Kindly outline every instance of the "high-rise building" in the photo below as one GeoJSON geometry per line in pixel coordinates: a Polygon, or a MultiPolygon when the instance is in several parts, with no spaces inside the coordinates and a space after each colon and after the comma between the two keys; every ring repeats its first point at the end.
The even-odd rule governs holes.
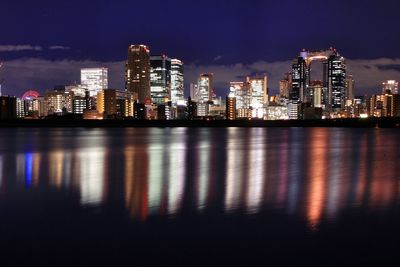
{"type": "Polygon", "coordinates": [[[382,83],[382,93],[384,94],[388,92],[394,94],[398,94],[398,82],[395,80],[388,80],[382,83]]]}
{"type": "Polygon", "coordinates": [[[97,96],[97,93],[103,90],[108,88],[108,69],[106,68],[83,68],[85,69],[81,69],[81,82],[82,88],[87,88],[89,91],[90,96],[93,97],[97,96]]]}
{"type": "Polygon", "coordinates": [[[117,114],[117,107],[116,90],[112,89],[105,89],[98,93],[97,100],[97,111],[100,116],[103,115],[103,118],[108,118],[117,114]]]}
{"type": "Polygon", "coordinates": [[[236,98],[233,93],[230,93],[226,98],[226,119],[229,120],[236,120],[236,98]]]}
{"type": "Polygon", "coordinates": [[[150,74],[150,85],[151,96],[153,103],[158,104],[163,104],[168,102],[171,98],[171,59],[164,55],[150,56],[150,67],[151,65],[150,74]]]}
{"type": "Polygon", "coordinates": [[[190,98],[195,101],[197,101],[198,97],[198,84],[196,83],[190,83],[190,98]]]}
{"type": "Polygon", "coordinates": [[[131,45],[128,49],[128,59],[126,63],[125,78],[125,89],[130,92],[134,94],[135,99],[138,99],[140,103],[144,103],[146,99],[151,96],[150,89],[150,51],[148,47],[144,45],[131,45]]]}
{"type": "Polygon", "coordinates": [[[198,92],[197,99],[194,99],[198,101],[196,102],[202,103],[206,103],[212,100],[213,80],[213,74],[201,74],[198,80],[198,92]]]}
{"type": "Polygon", "coordinates": [[[171,59],[171,101],[173,106],[177,106],[179,102],[184,101],[184,79],[183,66],[183,62],[178,59],[171,59]]]}
{"type": "Polygon", "coordinates": [[[330,111],[337,111],[344,107],[345,101],[346,77],[346,65],[345,60],[335,49],[331,48],[327,50],[311,52],[304,50],[300,53],[300,56],[295,59],[292,64],[292,84],[289,98],[291,103],[312,103],[312,90],[309,89],[311,79],[311,63],[314,61],[322,61],[323,65],[323,80],[322,99],[323,109],[330,111]]]}
{"type": "Polygon", "coordinates": [[[292,74],[290,73],[286,73],[284,79],[280,80],[279,85],[279,93],[280,97],[284,98],[289,99],[290,90],[292,83],[292,74]]]}
{"type": "Polygon", "coordinates": [[[250,107],[252,111],[252,117],[255,118],[263,118],[265,113],[264,110],[265,106],[268,102],[268,94],[267,87],[268,89],[267,80],[267,76],[264,76],[260,77],[247,77],[247,81],[250,85],[251,94],[250,103],[250,107]]]}
{"type": "Polygon", "coordinates": [[[318,80],[314,81],[311,81],[308,90],[309,88],[311,100],[311,105],[312,107],[321,108],[322,106],[322,102],[323,82],[318,80]]]}
{"type": "Polygon", "coordinates": [[[348,75],[348,77],[346,79],[346,89],[345,98],[346,102],[353,102],[355,94],[355,81],[352,75],[348,75]]]}
{"type": "Polygon", "coordinates": [[[251,99],[251,90],[250,83],[246,81],[244,82],[230,82],[230,92],[233,93],[236,99],[236,105],[237,117],[240,118],[250,118],[251,116],[251,111],[250,107],[251,99]]]}

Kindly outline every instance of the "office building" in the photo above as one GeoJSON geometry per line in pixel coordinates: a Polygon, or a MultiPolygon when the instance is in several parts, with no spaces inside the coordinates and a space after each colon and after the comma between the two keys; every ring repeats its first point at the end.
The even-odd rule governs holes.
{"type": "Polygon", "coordinates": [[[212,100],[213,80],[213,74],[201,74],[198,80],[197,88],[198,92],[196,96],[195,100],[200,103],[207,103],[212,100]]]}
{"type": "Polygon", "coordinates": [[[321,61],[323,65],[323,75],[322,104],[324,109],[328,111],[337,111],[343,108],[345,103],[346,75],[346,65],[345,60],[335,49],[331,48],[327,50],[310,52],[310,51],[303,50],[300,54],[292,63],[292,84],[289,96],[290,102],[294,104],[299,103],[312,103],[312,92],[310,89],[311,63],[314,61],[321,61]]]}
{"type": "Polygon", "coordinates": [[[150,84],[151,98],[153,103],[158,104],[164,104],[168,102],[171,98],[171,59],[164,55],[150,56],[150,67],[151,65],[150,74],[150,84]]]}
{"type": "Polygon", "coordinates": [[[97,98],[97,111],[99,115],[99,116],[103,115],[103,118],[106,119],[111,118],[116,116],[117,112],[117,111],[116,90],[112,89],[106,89],[99,92],[97,98]]]}
{"type": "Polygon", "coordinates": [[[267,81],[267,77],[265,76],[260,76],[262,77],[255,76],[257,77],[247,77],[247,82],[248,84],[249,82],[251,95],[250,100],[250,108],[252,111],[252,117],[254,118],[258,118],[262,119],[264,117],[265,111],[265,106],[267,105],[268,101],[268,94],[267,87],[268,89],[267,81]]]}
{"type": "Polygon", "coordinates": [[[133,94],[135,99],[137,99],[140,103],[144,103],[146,99],[151,96],[150,89],[150,51],[148,47],[144,45],[131,45],[128,49],[128,59],[126,63],[125,74],[125,89],[133,94]]]}
{"type": "Polygon", "coordinates": [[[76,88],[86,88],[89,92],[90,97],[96,97],[98,92],[100,92],[100,91],[108,88],[108,69],[106,68],[83,68],[85,69],[81,69],[81,86],[76,86],[76,88]]]}
{"type": "Polygon", "coordinates": [[[348,103],[352,103],[354,101],[355,91],[355,81],[352,75],[348,75],[346,79],[346,90],[345,97],[346,105],[348,105],[348,103]]]}
{"type": "Polygon", "coordinates": [[[171,59],[171,101],[173,106],[177,106],[179,102],[184,101],[184,83],[183,62],[178,59],[171,59]]]}
{"type": "Polygon", "coordinates": [[[281,98],[284,98],[289,99],[290,90],[292,82],[292,74],[290,73],[286,73],[284,79],[280,80],[279,83],[279,94],[281,98]]]}

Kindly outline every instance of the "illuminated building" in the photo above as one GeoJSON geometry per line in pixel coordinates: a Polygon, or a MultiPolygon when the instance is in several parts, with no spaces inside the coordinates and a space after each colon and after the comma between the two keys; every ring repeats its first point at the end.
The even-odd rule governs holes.
{"type": "Polygon", "coordinates": [[[25,108],[24,101],[20,98],[16,98],[16,110],[17,118],[24,118],[25,116],[25,108]]]}
{"type": "Polygon", "coordinates": [[[311,106],[314,107],[321,108],[322,106],[322,101],[323,85],[322,81],[311,81],[308,89],[310,92],[311,101],[311,106]]]}
{"type": "Polygon", "coordinates": [[[346,78],[346,68],[345,59],[339,55],[335,49],[331,48],[327,50],[311,52],[304,50],[300,53],[300,56],[295,59],[292,64],[292,84],[290,92],[290,99],[291,103],[312,103],[312,92],[309,88],[310,83],[311,63],[314,61],[322,61],[323,65],[323,79],[322,102],[324,109],[330,111],[332,110],[337,111],[344,107],[345,100],[346,78]]]}
{"type": "Polygon", "coordinates": [[[250,101],[250,108],[252,111],[252,117],[255,118],[263,118],[264,116],[264,107],[268,102],[267,79],[266,75],[262,77],[247,77],[247,82],[249,83],[250,87],[251,96],[250,101]]]}
{"type": "Polygon", "coordinates": [[[288,108],[289,107],[283,106],[273,106],[271,105],[267,107],[267,119],[270,120],[285,120],[289,119],[288,108]]]}
{"type": "Polygon", "coordinates": [[[230,93],[229,96],[226,97],[226,119],[229,120],[236,120],[236,98],[233,93],[230,93]]]}
{"type": "Polygon", "coordinates": [[[108,89],[108,69],[106,68],[83,68],[85,69],[81,69],[81,84],[83,88],[87,88],[89,91],[90,97],[94,97],[97,96],[97,93],[104,89],[108,89]]]}
{"type": "Polygon", "coordinates": [[[25,111],[25,115],[29,116],[38,117],[42,115],[44,111],[41,107],[41,103],[43,102],[43,99],[37,91],[33,90],[28,90],[23,94],[22,99],[24,101],[25,111]]]}
{"type": "Polygon", "coordinates": [[[346,90],[345,94],[346,106],[347,104],[348,103],[352,103],[354,99],[355,91],[355,82],[352,75],[349,75],[346,79],[346,90]]]}
{"type": "Polygon", "coordinates": [[[190,86],[190,98],[193,100],[197,101],[198,97],[198,85],[194,83],[191,83],[190,86]]]}
{"type": "Polygon", "coordinates": [[[398,94],[398,82],[395,80],[388,80],[382,83],[382,93],[384,94],[388,92],[394,94],[398,94]]]}
{"type": "Polygon", "coordinates": [[[249,82],[245,81],[247,82],[230,82],[230,92],[233,93],[236,98],[236,103],[237,117],[240,118],[250,118],[251,116],[250,102],[251,100],[251,88],[249,82]]]}
{"type": "Polygon", "coordinates": [[[289,102],[288,107],[288,115],[289,119],[294,120],[292,119],[297,120],[299,118],[300,108],[301,104],[299,103],[293,103],[289,102]]]}
{"type": "Polygon", "coordinates": [[[85,97],[79,96],[74,96],[73,101],[73,113],[76,114],[83,114],[85,109],[86,109],[86,104],[87,102],[85,97]]]}
{"type": "Polygon", "coordinates": [[[197,103],[193,101],[192,101],[191,97],[189,97],[187,103],[187,119],[192,120],[193,120],[196,115],[197,117],[197,103]]]}
{"type": "Polygon", "coordinates": [[[172,104],[173,106],[177,106],[179,101],[183,101],[184,99],[184,80],[183,65],[182,61],[181,61],[177,59],[171,59],[171,98],[172,104]]]}
{"type": "Polygon", "coordinates": [[[155,56],[150,56],[150,67],[151,65],[150,74],[150,86],[151,96],[153,103],[158,104],[163,104],[167,102],[171,99],[171,59],[164,55],[159,55],[155,56]]]}
{"type": "Polygon", "coordinates": [[[197,99],[193,99],[196,100],[198,101],[196,102],[206,103],[212,100],[213,79],[213,74],[201,74],[198,80],[198,92],[197,99]]]}
{"type": "Polygon", "coordinates": [[[45,104],[45,116],[47,115],[58,114],[73,113],[73,102],[74,94],[73,92],[57,91],[47,91],[45,94],[44,98],[45,104]]]}
{"type": "Polygon", "coordinates": [[[116,93],[116,104],[117,116],[122,118],[127,117],[133,117],[134,115],[134,105],[135,101],[133,96],[130,92],[117,90],[116,93]]]}
{"type": "Polygon", "coordinates": [[[0,120],[9,120],[16,119],[17,117],[17,115],[16,98],[12,96],[6,96],[2,95],[4,96],[0,96],[0,120]]]}
{"type": "Polygon", "coordinates": [[[100,91],[97,96],[97,111],[100,116],[103,115],[103,119],[104,117],[106,119],[116,115],[117,111],[116,90],[112,89],[107,89],[100,91]]]}
{"type": "Polygon", "coordinates": [[[290,88],[292,83],[292,74],[290,73],[286,73],[284,79],[280,80],[279,85],[279,93],[280,97],[284,98],[289,99],[290,88]]]}
{"type": "Polygon", "coordinates": [[[128,59],[126,63],[125,78],[125,89],[133,94],[138,99],[140,103],[144,103],[146,98],[150,97],[151,94],[150,89],[150,51],[148,47],[144,45],[131,45],[128,49],[128,59]]]}

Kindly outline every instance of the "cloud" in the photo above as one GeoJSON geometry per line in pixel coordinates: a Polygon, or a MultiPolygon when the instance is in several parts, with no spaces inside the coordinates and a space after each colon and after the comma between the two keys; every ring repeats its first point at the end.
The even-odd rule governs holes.
{"type": "Polygon", "coordinates": [[[11,52],[28,51],[41,51],[43,50],[42,47],[38,46],[26,45],[0,45],[0,52],[11,52]]]}
{"type": "Polygon", "coordinates": [[[223,58],[221,57],[223,56],[219,55],[215,57],[214,57],[213,61],[215,62],[220,60],[223,58]]]}
{"type": "Polygon", "coordinates": [[[47,49],[52,50],[69,50],[72,48],[67,46],[54,45],[52,46],[51,46],[47,49]]]}
{"type": "MultiPolygon", "coordinates": [[[[4,66],[0,71],[0,78],[6,78],[3,88],[3,92],[14,95],[19,96],[28,89],[36,89],[43,92],[54,87],[54,85],[80,83],[80,68],[93,67],[107,67],[109,70],[109,87],[119,89],[124,89],[124,61],[104,62],[89,60],[50,60],[34,58],[22,58],[3,62],[4,66]]],[[[270,94],[274,94],[278,93],[278,84],[284,73],[289,71],[291,67],[291,61],[278,61],[274,62],[258,61],[250,64],[236,64],[224,65],[215,63],[208,65],[190,64],[185,66],[184,71],[185,75],[186,93],[188,93],[189,83],[196,82],[200,73],[214,73],[214,83],[216,88],[217,94],[223,96],[228,92],[229,86],[229,81],[242,81],[248,75],[267,75],[270,94]]],[[[380,92],[382,81],[390,79],[400,80],[400,59],[379,58],[370,60],[347,60],[347,66],[348,74],[352,74],[356,82],[356,94],[370,94],[380,92]]],[[[312,71],[313,79],[322,79],[322,66],[315,63],[312,71]]]]}

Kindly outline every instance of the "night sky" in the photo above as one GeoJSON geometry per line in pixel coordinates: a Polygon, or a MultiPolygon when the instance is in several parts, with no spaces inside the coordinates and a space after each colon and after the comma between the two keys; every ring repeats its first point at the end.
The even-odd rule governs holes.
{"type": "MultiPolygon", "coordinates": [[[[0,5],[0,61],[5,62],[0,74],[0,78],[4,78],[3,93],[19,95],[28,89],[36,89],[43,92],[58,84],[71,84],[79,81],[79,68],[84,67],[109,66],[110,88],[123,88],[124,62],[129,44],[148,44],[152,54],[163,53],[183,60],[185,64],[185,80],[186,86],[202,72],[214,72],[217,91],[220,95],[226,94],[229,80],[239,80],[245,75],[266,73],[269,77],[269,87],[272,93],[277,93],[279,79],[290,69],[290,60],[297,56],[301,49],[319,50],[334,46],[347,60],[349,73],[354,75],[356,82],[356,94],[379,92],[381,82],[386,79],[400,79],[400,51],[399,12],[400,4],[396,1],[289,1],[285,0],[275,1],[210,0],[198,1],[128,1],[124,0],[70,1],[27,1],[1,0],[0,5]]],[[[315,73],[319,74],[319,65],[315,63],[315,73]]]]}

